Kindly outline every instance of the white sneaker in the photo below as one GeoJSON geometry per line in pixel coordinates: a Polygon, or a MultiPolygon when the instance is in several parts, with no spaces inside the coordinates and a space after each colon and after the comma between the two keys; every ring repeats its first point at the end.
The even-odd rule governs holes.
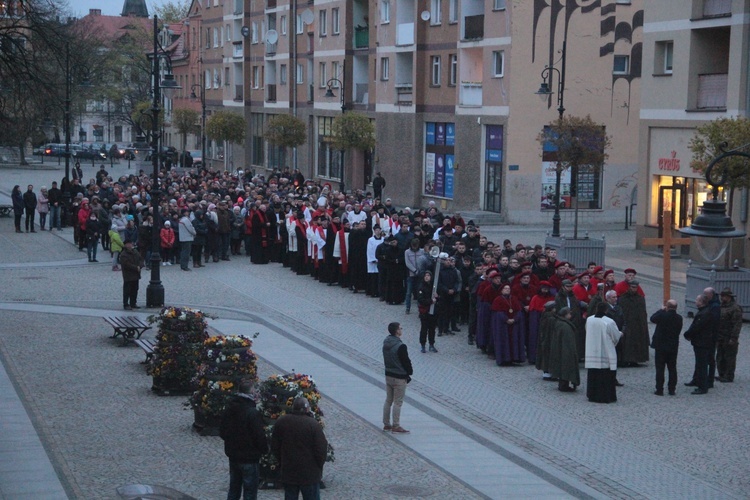
{"type": "Polygon", "coordinates": [[[163,262],[162,265],[164,267],[168,265],[166,262],[163,262]]]}
{"type": "Polygon", "coordinates": [[[169,266],[170,266],[174,265],[170,262],[165,263],[169,266]]]}

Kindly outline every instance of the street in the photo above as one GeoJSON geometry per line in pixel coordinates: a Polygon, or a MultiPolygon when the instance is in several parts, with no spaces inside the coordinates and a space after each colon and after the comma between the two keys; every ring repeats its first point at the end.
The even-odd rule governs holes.
{"type": "MultiPolygon", "coordinates": [[[[260,334],[252,346],[259,358],[259,377],[292,370],[313,376],[322,392],[327,434],[336,451],[336,462],[325,466],[323,497],[334,498],[699,498],[742,498],[750,495],[747,465],[750,461],[750,371],[748,367],[747,324],[743,328],[735,383],[717,385],[707,396],[694,397],[682,383],[691,379],[694,358],[689,343],[682,339],[678,361],[679,382],[676,397],[655,397],[653,359],[646,366],[619,370],[618,403],[602,406],[585,401],[585,370],[581,367],[582,386],[573,394],[560,393],[531,366],[500,367],[466,342],[466,326],[459,335],[437,338],[438,354],[419,354],[419,315],[405,315],[403,306],[391,306],[338,287],[327,287],[306,276],[297,276],[278,264],[252,265],[244,255],[183,274],[177,266],[161,268],[167,304],[199,308],[219,316],[208,325],[222,334],[260,334]],[[380,413],[384,397],[381,346],[390,321],[401,321],[415,372],[402,413],[402,425],[412,432],[399,437],[381,432],[380,413]]],[[[0,310],[0,361],[66,494],[71,498],[115,498],[115,487],[131,483],[163,484],[198,498],[224,498],[229,479],[221,439],[201,436],[191,430],[192,412],[183,409],[184,397],[164,398],[151,394],[140,348],[119,346],[101,317],[121,311],[121,273],[112,272],[107,253],[100,250],[99,264],[90,264],[72,243],[72,230],[15,235],[11,218],[0,218],[0,310]]],[[[590,227],[591,237],[607,236],[607,266],[620,270],[631,265],[638,268],[650,315],[661,306],[661,258],[635,250],[634,233],[617,226],[590,227]]],[[[31,490],[15,490],[19,477],[33,478],[32,469],[18,471],[20,449],[14,445],[7,418],[0,421],[0,498],[17,498],[31,490]]],[[[56,164],[43,169],[2,168],[0,203],[8,203],[12,186],[34,184],[36,191],[63,176],[56,164]]],[[[494,226],[480,229],[494,241],[541,243],[549,227],[494,226]]],[[[672,292],[683,314],[685,260],[675,260],[672,292]]],[[[139,170],[124,163],[107,169],[113,177],[139,170]]],[[[138,302],[144,306],[148,272],[144,272],[138,302]]],[[[262,491],[259,498],[282,498],[281,491],[262,491]]],[[[86,179],[96,172],[90,165],[83,168],[86,179]]],[[[138,316],[145,317],[157,311],[143,309],[138,316]]]]}

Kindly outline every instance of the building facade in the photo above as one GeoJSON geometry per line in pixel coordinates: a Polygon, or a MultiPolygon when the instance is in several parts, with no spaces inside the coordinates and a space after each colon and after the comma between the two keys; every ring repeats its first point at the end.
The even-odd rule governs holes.
{"type": "MultiPolygon", "coordinates": [[[[640,126],[640,159],[637,219],[638,247],[642,237],[663,235],[663,214],[666,209],[673,213],[673,230],[690,225],[710,191],[702,174],[691,169],[692,154],[688,146],[697,126],[721,117],[747,117],[750,92],[748,85],[748,62],[750,38],[750,2],[743,0],[667,0],[658,2],[647,2],[644,32],[644,53],[645,69],[640,126]]],[[[744,192],[734,197],[734,225],[747,228],[748,195],[744,192]]],[[[732,249],[732,259],[744,260],[745,241],[737,241],[732,249]]]]}

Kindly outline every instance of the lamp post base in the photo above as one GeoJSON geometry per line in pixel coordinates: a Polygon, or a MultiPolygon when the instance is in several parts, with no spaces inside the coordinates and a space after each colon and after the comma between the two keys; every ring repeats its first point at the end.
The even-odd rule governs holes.
{"type": "Polygon", "coordinates": [[[157,283],[150,282],[148,286],[146,292],[146,306],[150,308],[160,307],[164,307],[164,301],[165,291],[163,286],[161,282],[157,283]]]}

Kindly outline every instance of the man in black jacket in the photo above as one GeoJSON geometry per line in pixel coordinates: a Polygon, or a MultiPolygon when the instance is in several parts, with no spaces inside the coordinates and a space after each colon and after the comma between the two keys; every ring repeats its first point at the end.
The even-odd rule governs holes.
{"type": "Polygon", "coordinates": [[[652,315],[650,321],[657,325],[651,341],[651,346],[655,351],[656,385],[655,395],[663,396],[664,378],[665,365],[669,372],[668,386],[668,395],[675,395],[677,376],[676,363],[678,352],[680,334],[682,330],[683,320],[682,316],[677,313],[677,301],[670,299],[663,308],[652,315]]]}
{"type": "Polygon", "coordinates": [[[386,384],[386,391],[387,395],[383,410],[383,431],[395,433],[409,433],[400,424],[400,414],[407,385],[411,379],[413,370],[406,345],[401,341],[402,329],[400,323],[393,322],[388,325],[389,334],[384,341],[382,348],[385,368],[386,384]]]}
{"type": "Polygon", "coordinates": [[[292,404],[292,412],[280,417],[274,426],[271,440],[272,452],[278,458],[281,468],[281,481],[284,485],[285,491],[285,499],[297,499],[301,492],[304,499],[320,499],[320,484],[328,447],[328,443],[326,439],[321,425],[312,414],[308,400],[304,397],[297,397],[292,404]]]}
{"type": "Polygon", "coordinates": [[[245,500],[256,498],[259,484],[259,461],[262,455],[266,453],[268,449],[263,420],[250,393],[252,389],[252,382],[245,380],[240,382],[239,391],[230,401],[222,418],[220,429],[220,435],[224,442],[224,450],[229,460],[230,482],[227,500],[240,500],[244,488],[244,496],[245,500]]]}
{"type": "Polygon", "coordinates": [[[698,310],[689,329],[685,332],[684,337],[691,342],[694,350],[695,358],[695,369],[694,380],[685,385],[695,385],[696,389],[691,394],[699,395],[707,393],[709,386],[708,373],[710,360],[714,344],[712,331],[715,327],[709,309],[709,300],[705,294],[697,295],[696,302],[696,306],[698,310]]]}
{"type": "Polygon", "coordinates": [[[36,195],[33,191],[33,185],[28,185],[27,192],[24,193],[23,198],[25,209],[25,228],[27,233],[29,232],[34,233],[36,232],[34,228],[34,217],[37,204],[37,199],[36,195]]]}
{"type": "Polygon", "coordinates": [[[53,181],[51,189],[48,192],[48,198],[50,210],[50,229],[54,228],[61,232],[61,212],[63,201],[62,191],[58,187],[57,182],[53,181]]]}

